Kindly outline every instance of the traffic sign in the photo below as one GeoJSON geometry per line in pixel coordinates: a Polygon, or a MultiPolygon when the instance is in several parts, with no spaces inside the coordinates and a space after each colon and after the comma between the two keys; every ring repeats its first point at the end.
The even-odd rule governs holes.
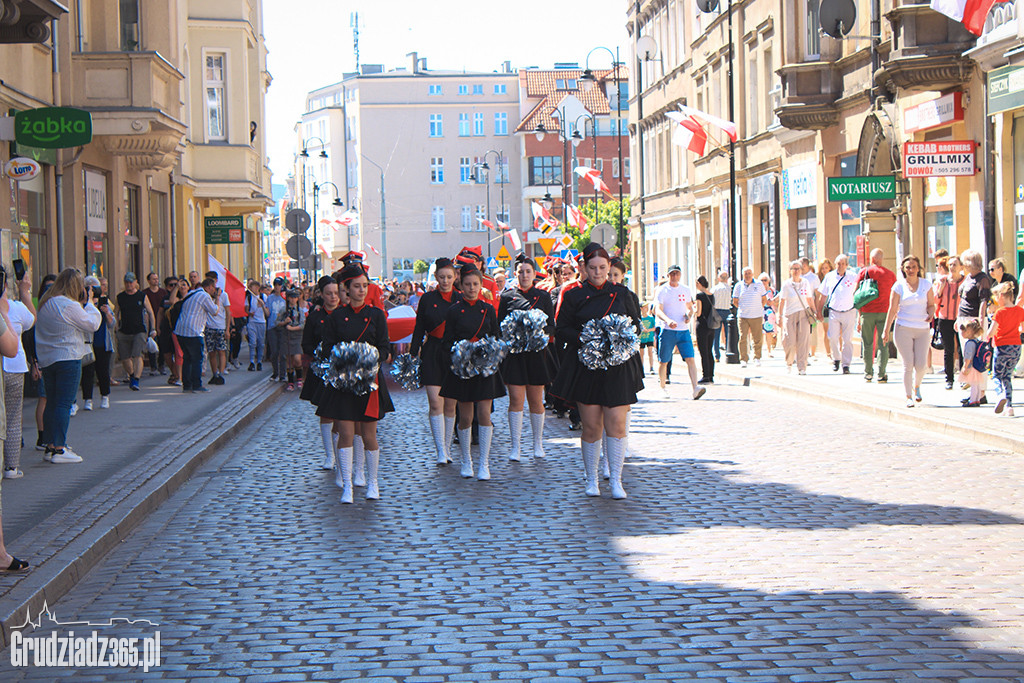
{"type": "Polygon", "coordinates": [[[285,216],[285,228],[289,231],[295,234],[302,234],[311,226],[311,216],[303,209],[290,209],[285,216]]]}
{"type": "Polygon", "coordinates": [[[503,261],[507,261],[512,259],[510,253],[505,245],[502,246],[497,255],[497,259],[503,261]]]}
{"type": "Polygon", "coordinates": [[[212,216],[204,218],[205,244],[244,244],[243,216],[212,216]]]}
{"type": "Polygon", "coordinates": [[[485,267],[489,269],[494,268],[498,268],[499,266],[498,260],[493,257],[488,260],[485,267]]]}
{"type": "Polygon", "coordinates": [[[285,245],[286,252],[290,258],[297,260],[303,260],[308,258],[313,250],[311,241],[303,235],[294,235],[288,239],[285,245]]]}
{"type": "Polygon", "coordinates": [[[551,238],[539,238],[538,241],[545,255],[549,254],[555,243],[557,239],[551,238]]]}
{"type": "Polygon", "coordinates": [[[895,176],[855,176],[851,177],[832,177],[827,179],[827,187],[828,201],[851,201],[885,199],[895,199],[896,195],[895,176]]]}

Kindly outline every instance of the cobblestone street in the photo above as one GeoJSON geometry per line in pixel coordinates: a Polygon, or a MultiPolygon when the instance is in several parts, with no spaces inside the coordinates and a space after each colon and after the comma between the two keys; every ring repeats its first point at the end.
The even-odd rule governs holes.
{"type": "MultiPolygon", "coordinates": [[[[682,399],[684,386],[671,386],[677,400],[656,400],[650,388],[634,411],[625,478],[627,501],[585,498],[577,437],[563,420],[548,419],[547,459],[508,463],[504,401],[498,405],[490,483],[461,479],[457,467],[435,468],[422,393],[394,392],[398,412],[381,422],[381,500],[341,506],[332,473],[319,470],[320,438],[310,406],[288,396],[218,455],[52,608],[58,620],[148,619],[159,624],[164,661],[155,671],[99,669],[73,671],[75,682],[140,679],[278,681],[354,679],[364,681],[662,681],[1024,680],[1024,490],[1020,457],[750,388],[717,385],[698,403],[682,399]]],[[[68,670],[12,668],[7,654],[0,669],[2,680],[49,680],[70,675],[68,670]]],[[[138,625],[106,628],[107,635],[139,636],[138,625]]]]}

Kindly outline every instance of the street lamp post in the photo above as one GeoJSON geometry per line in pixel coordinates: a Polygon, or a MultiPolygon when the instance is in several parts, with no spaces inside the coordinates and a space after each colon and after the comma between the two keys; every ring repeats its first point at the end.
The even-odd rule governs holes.
{"type": "MultiPolygon", "coordinates": [[[[327,159],[328,155],[325,149],[326,144],[322,138],[315,136],[303,141],[303,148],[299,156],[303,159],[301,184],[302,186],[302,208],[306,209],[306,198],[305,185],[306,171],[305,160],[310,156],[308,151],[309,143],[315,140],[320,142],[320,149],[319,158],[323,159],[327,159]]],[[[314,193],[314,212],[312,221],[313,233],[313,246],[314,258],[316,258],[317,226],[318,219],[316,215],[316,210],[317,200],[314,193]]],[[[316,182],[314,177],[314,192],[316,187],[316,182]]],[[[314,260],[314,267],[316,262],[314,260]]]]}
{"type": "Polygon", "coordinates": [[[384,176],[384,168],[364,155],[361,155],[363,159],[371,164],[378,169],[380,176],[381,214],[380,220],[381,238],[382,280],[387,277],[387,250],[386,227],[386,206],[384,176]]]}
{"type": "Polygon", "coordinates": [[[340,191],[336,184],[329,182],[318,183],[314,175],[313,178],[313,204],[314,222],[313,229],[314,233],[313,256],[313,280],[318,279],[319,271],[318,265],[319,261],[319,256],[316,251],[318,246],[317,241],[317,230],[316,226],[318,211],[318,197],[321,189],[327,186],[334,188],[335,197],[332,203],[334,207],[341,207],[345,205],[340,199],[340,191]]]}
{"type": "MultiPolygon", "coordinates": [[[[592,49],[587,55],[585,62],[585,70],[580,80],[584,88],[588,89],[593,87],[596,83],[596,79],[589,67],[589,58],[596,50],[605,50],[613,58],[612,69],[612,76],[615,87],[616,112],[622,112],[622,103],[619,72],[621,65],[619,58],[619,50],[618,45],[614,52],[607,47],[599,46],[592,49]]],[[[619,247],[625,256],[625,235],[623,211],[623,180],[625,176],[623,164],[622,147],[622,132],[620,124],[616,124],[617,152],[619,169],[618,188],[619,247]]],[[[618,116],[614,120],[621,120],[618,116]]]]}
{"type": "MultiPolygon", "coordinates": [[[[569,158],[568,147],[570,137],[564,108],[556,108],[552,110],[559,112],[558,121],[559,125],[558,130],[554,131],[563,145],[563,149],[560,159],[560,177],[562,205],[562,219],[564,223],[567,217],[566,210],[566,206],[571,200],[571,189],[569,200],[566,199],[566,187],[565,168],[569,158]]],[[[543,123],[539,123],[533,131],[538,142],[543,141],[544,137],[550,132],[546,128],[543,123]]]]}
{"type": "MultiPolygon", "coordinates": [[[[574,130],[571,137],[573,148],[577,150],[579,145],[583,140],[586,133],[586,121],[591,122],[591,136],[593,143],[593,150],[595,169],[597,164],[597,119],[593,114],[587,113],[577,116],[574,126],[574,130]],[[579,123],[580,119],[584,119],[584,136],[579,133],[579,123]]],[[[597,213],[600,195],[596,185],[594,186],[595,200],[595,223],[597,223],[597,213]]],[[[579,193],[577,190],[576,195],[579,201],[579,193]]],[[[578,182],[574,176],[574,183],[578,182]]]]}

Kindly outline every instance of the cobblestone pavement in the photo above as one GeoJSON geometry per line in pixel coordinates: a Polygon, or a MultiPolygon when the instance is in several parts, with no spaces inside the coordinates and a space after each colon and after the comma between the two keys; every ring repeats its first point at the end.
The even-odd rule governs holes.
{"type": "MultiPolygon", "coordinates": [[[[585,498],[577,443],[563,421],[550,420],[546,460],[513,464],[501,458],[508,434],[499,405],[491,482],[463,481],[455,468],[433,466],[423,393],[395,393],[399,413],[382,421],[382,500],[341,506],[330,474],[319,470],[319,434],[310,408],[294,398],[283,398],[259,428],[252,427],[159,509],[52,609],[60,620],[149,619],[159,624],[164,658],[159,670],[74,670],[75,682],[141,679],[279,681],[331,680],[396,681],[669,681],[1024,680],[1024,492],[1020,457],[747,388],[716,385],[702,401],[656,400],[651,390],[634,410],[626,501],[585,498]]],[[[46,680],[69,676],[70,670],[13,669],[5,652],[0,680],[46,680]]],[[[143,636],[138,625],[105,628],[107,635],[143,636]]]]}

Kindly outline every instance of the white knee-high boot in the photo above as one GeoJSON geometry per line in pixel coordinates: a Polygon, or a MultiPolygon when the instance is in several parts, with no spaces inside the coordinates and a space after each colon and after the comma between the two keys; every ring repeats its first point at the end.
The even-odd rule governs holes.
{"type": "Polygon", "coordinates": [[[341,503],[353,503],[353,487],[351,478],[353,458],[353,448],[349,447],[337,449],[336,463],[337,469],[336,481],[342,488],[341,503]]]}
{"type": "Polygon", "coordinates": [[[598,463],[600,442],[589,443],[581,440],[581,447],[583,458],[586,481],[586,495],[594,497],[599,496],[600,492],[598,480],[598,463]]]}
{"type": "Polygon", "coordinates": [[[520,461],[520,456],[521,436],[523,421],[523,411],[508,411],[508,419],[510,434],[511,448],[509,458],[512,461],[520,461]]]}
{"type": "Polygon", "coordinates": [[[455,431],[456,419],[453,415],[452,417],[444,416],[444,437],[445,453],[448,464],[449,463],[453,462],[452,444],[455,431]]]}
{"type": "Polygon", "coordinates": [[[364,446],[361,436],[355,434],[353,442],[354,465],[353,474],[353,484],[357,486],[366,486],[366,462],[364,446]]]}
{"type": "Polygon", "coordinates": [[[321,465],[322,469],[329,470],[334,468],[334,455],[335,441],[332,423],[321,423],[320,427],[323,445],[325,451],[325,455],[321,465]]]}
{"type": "Polygon", "coordinates": [[[458,430],[460,451],[461,451],[461,469],[460,473],[462,477],[469,478],[474,476],[471,454],[471,428],[458,430]]]}
{"type": "Polygon", "coordinates": [[[489,453],[494,429],[493,425],[489,426],[480,425],[479,430],[479,438],[480,460],[477,476],[477,480],[490,480],[489,465],[489,453]]]}
{"type": "Polygon", "coordinates": [[[543,429],[545,418],[545,412],[530,414],[533,439],[533,452],[534,458],[543,458],[545,455],[543,444],[543,429]]]}
{"type": "Polygon", "coordinates": [[[607,443],[608,439],[606,431],[602,434],[601,447],[601,452],[600,461],[602,465],[602,473],[605,479],[609,479],[610,473],[608,455],[608,447],[607,443]]]}
{"type": "Polygon", "coordinates": [[[613,498],[618,499],[625,499],[627,495],[622,485],[621,478],[623,466],[625,458],[626,438],[613,438],[609,437],[607,440],[608,444],[608,453],[607,455],[611,471],[611,493],[613,498]]]}
{"type": "Polygon", "coordinates": [[[378,482],[378,476],[380,449],[376,450],[366,450],[367,480],[366,499],[371,500],[376,500],[380,498],[378,482]]]}
{"type": "Polygon", "coordinates": [[[445,420],[443,415],[430,415],[429,420],[435,447],[436,455],[436,465],[441,466],[446,465],[448,461],[445,440],[446,436],[445,431],[445,420]]]}

